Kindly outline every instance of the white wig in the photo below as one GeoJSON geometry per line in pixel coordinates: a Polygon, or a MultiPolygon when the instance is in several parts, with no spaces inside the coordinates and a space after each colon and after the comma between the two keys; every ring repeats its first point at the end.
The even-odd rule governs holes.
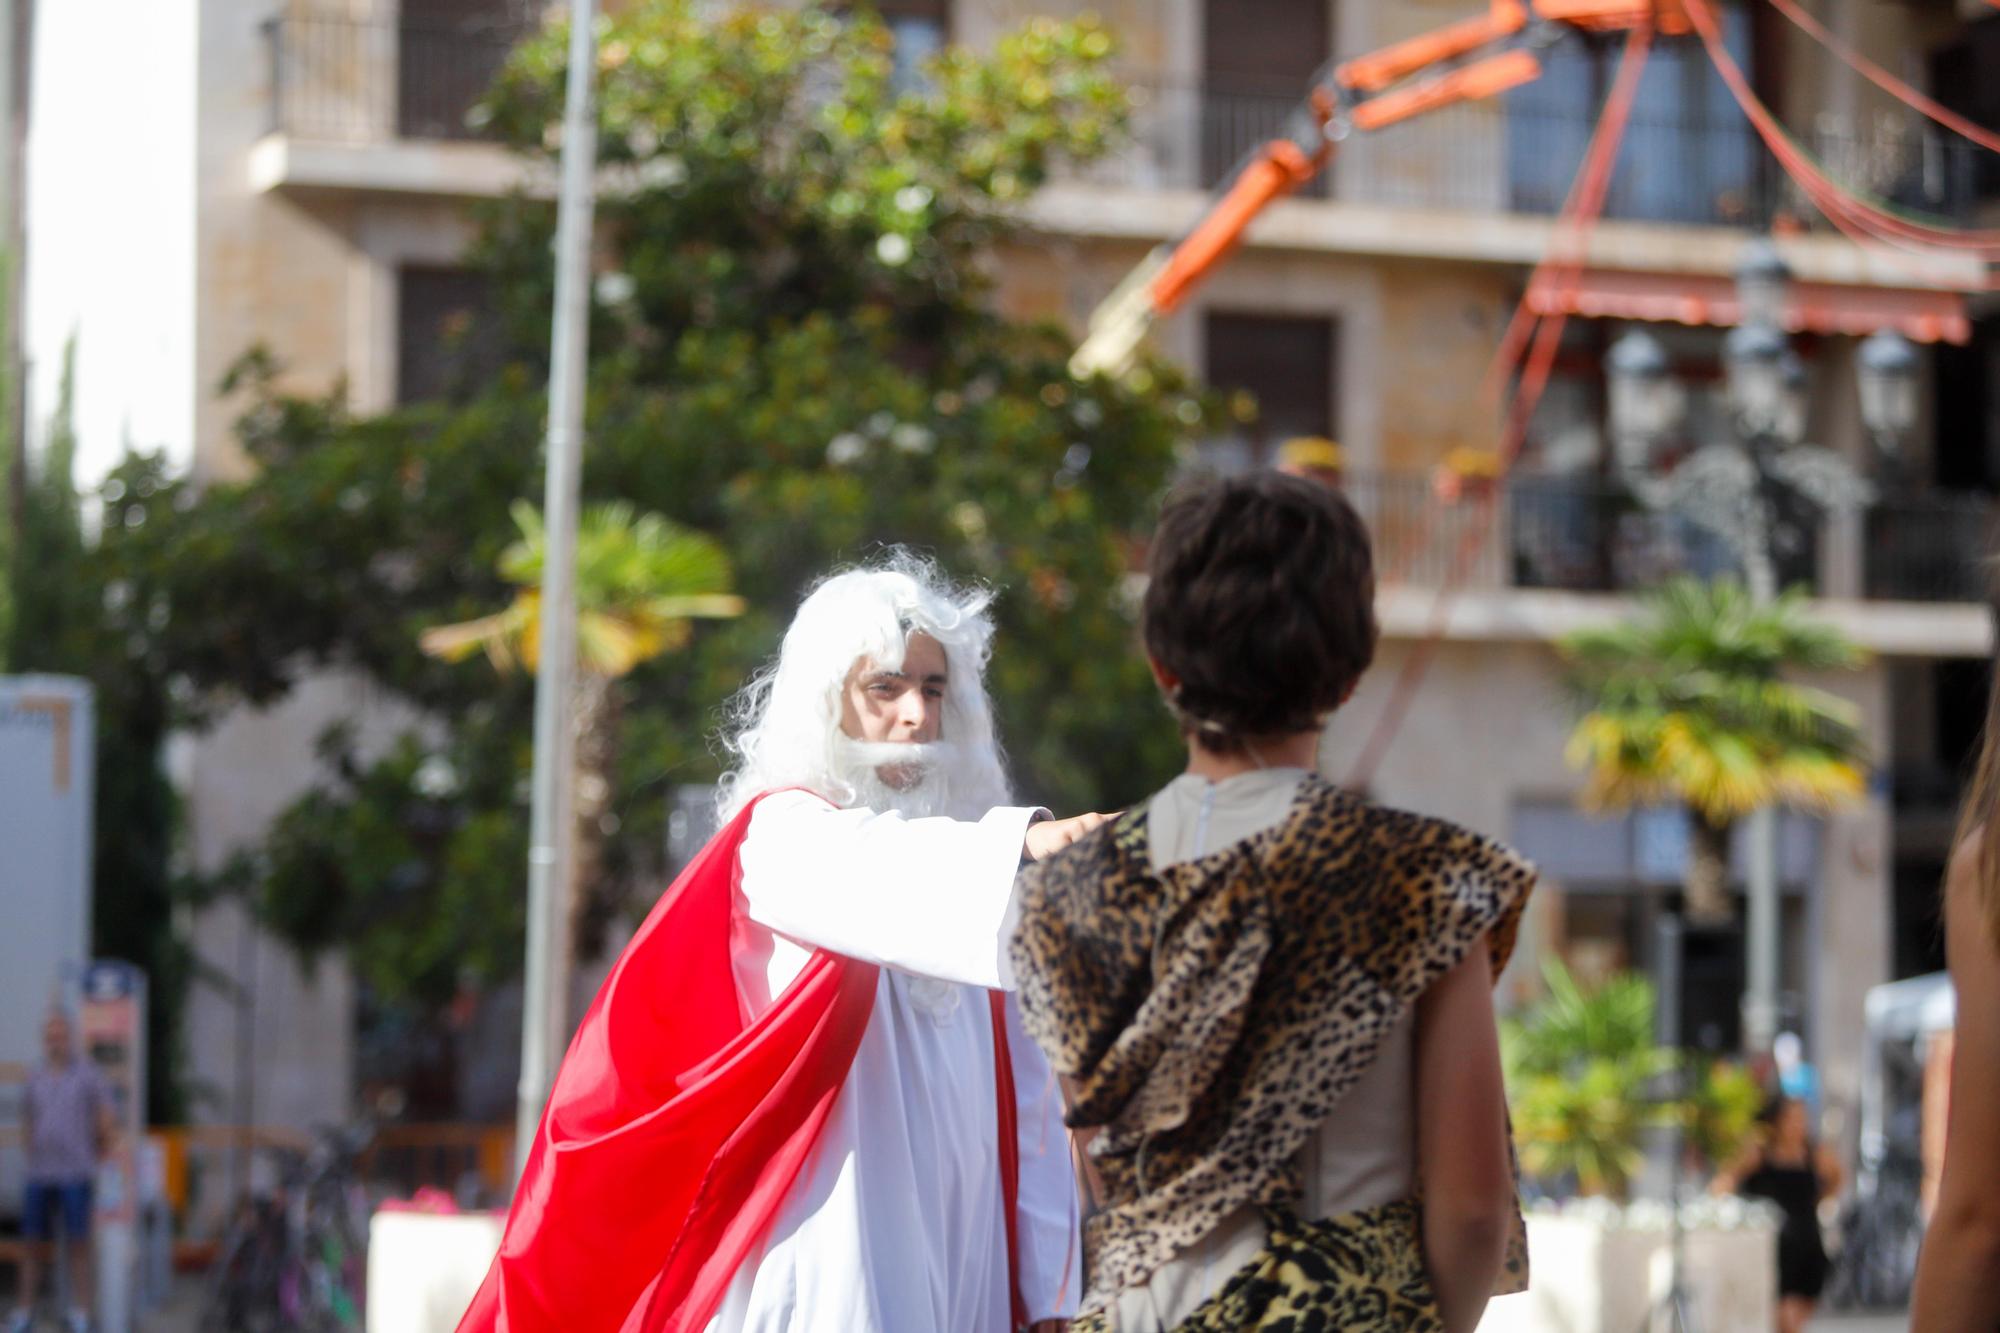
{"type": "Polygon", "coordinates": [[[948,679],[943,700],[941,738],[951,757],[940,779],[945,806],[936,813],[974,819],[1012,799],[983,678],[994,628],[987,611],[992,595],[982,588],[954,588],[929,561],[897,547],[879,564],[832,574],[817,585],[804,600],[785,635],[776,662],[758,673],[732,703],[725,744],[735,762],[717,786],[718,809],[725,822],[758,794],[782,788],[803,786],[844,807],[862,803],[873,773],[856,775],[852,760],[843,756],[842,691],[855,664],[863,658],[883,670],[900,670],[909,636],[920,632],[936,640],[946,653],[948,679]]]}

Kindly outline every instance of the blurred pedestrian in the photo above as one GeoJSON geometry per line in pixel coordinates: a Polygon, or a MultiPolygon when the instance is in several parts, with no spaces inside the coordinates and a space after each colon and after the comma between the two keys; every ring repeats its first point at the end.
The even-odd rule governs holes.
{"type": "Polygon", "coordinates": [[[49,1014],[44,1025],[43,1063],[28,1077],[23,1102],[23,1130],[26,1149],[22,1228],[25,1244],[18,1306],[7,1325],[8,1333],[25,1333],[34,1326],[33,1308],[40,1294],[43,1252],[59,1229],[67,1246],[70,1308],[67,1313],[68,1333],[89,1333],[92,1290],[92,1188],[99,1164],[109,1150],[116,1127],[111,1087],[101,1073],[77,1052],[69,1016],[57,1009],[49,1014]]]}
{"type": "Polygon", "coordinates": [[[1777,1252],[1779,1302],[1776,1333],[1803,1333],[1825,1284],[1829,1264],[1818,1215],[1820,1203],[1838,1194],[1844,1177],[1837,1156],[1814,1140],[1807,1104],[1798,1098],[1781,1094],[1770,1101],[1759,1116],[1760,1132],[1739,1158],[1716,1176],[1712,1191],[1765,1199],[1776,1205],[1783,1217],[1777,1252]]]}
{"type": "Polygon", "coordinates": [[[1022,873],[1013,957],[1026,1023],[1066,1081],[1098,1211],[1085,1225],[1091,1280],[1076,1333],[1298,1329],[1470,1333],[1494,1292],[1520,1290],[1527,1279],[1492,999],[1535,872],[1507,847],[1438,820],[1376,807],[1314,774],[1319,731],[1371,662],[1377,639],[1369,535],[1346,501],[1327,487],[1267,471],[1198,488],[1168,502],[1155,535],[1143,615],[1146,653],[1187,744],[1187,771],[1113,823],[1022,873]]]}
{"type": "Polygon", "coordinates": [[[1956,847],[1944,885],[1947,955],[1956,998],[1944,1160],[1935,1207],[1922,1248],[1914,1297],[1913,1328],[1918,1333],[1947,1333],[2000,1327],[2000,833],[2000,687],[2000,671],[1994,673],[1980,758],[1960,816],[1956,847]]]}
{"type": "Polygon", "coordinates": [[[1287,439],[1279,446],[1277,471],[1312,481],[1337,490],[1342,486],[1345,470],[1345,456],[1341,446],[1332,440],[1316,436],[1303,436],[1287,439]]]}

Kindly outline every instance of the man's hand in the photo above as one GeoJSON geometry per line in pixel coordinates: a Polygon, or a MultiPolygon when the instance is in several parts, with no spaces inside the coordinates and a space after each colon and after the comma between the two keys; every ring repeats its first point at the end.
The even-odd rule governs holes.
{"type": "Polygon", "coordinates": [[[1060,820],[1047,820],[1032,824],[1026,830],[1023,847],[1025,859],[1032,861],[1042,860],[1083,837],[1115,816],[1099,813],[1088,813],[1060,820]]]}

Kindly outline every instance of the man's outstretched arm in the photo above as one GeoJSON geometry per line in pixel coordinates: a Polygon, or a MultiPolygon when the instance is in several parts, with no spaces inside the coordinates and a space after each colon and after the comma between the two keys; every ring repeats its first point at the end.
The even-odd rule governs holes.
{"type": "Polygon", "coordinates": [[[741,853],[741,889],[750,919],[800,943],[920,975],[989,988],[1012,988],[1011,975],[1003,963],[1004,927],[1029,823],[1046,812],[1026,807],[1001,807],[976,822],[841,809],[808,792],[783,792],[764,798],[755,811],[741,853]]]}

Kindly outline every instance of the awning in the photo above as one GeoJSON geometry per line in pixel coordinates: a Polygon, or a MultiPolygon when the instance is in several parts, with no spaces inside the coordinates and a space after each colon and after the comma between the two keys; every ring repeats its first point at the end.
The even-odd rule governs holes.
{"type": "MultiPolygon", "coordinates": [[[[1528,305],[1533,313],[1733,327],[1741,318],[1734,283],[1730,278],[1585,268],[1570,291],[1558,282],[1530,291],[1528,305]]],[[[1964,298],[1960,293],[1930,289],[1878,287],[1795,281],[1789,290],[1786,323],[1789,330],[1861,337],[1887,326],[1918,342],[1968,342],[1971,331],[1964,298]]]]}

